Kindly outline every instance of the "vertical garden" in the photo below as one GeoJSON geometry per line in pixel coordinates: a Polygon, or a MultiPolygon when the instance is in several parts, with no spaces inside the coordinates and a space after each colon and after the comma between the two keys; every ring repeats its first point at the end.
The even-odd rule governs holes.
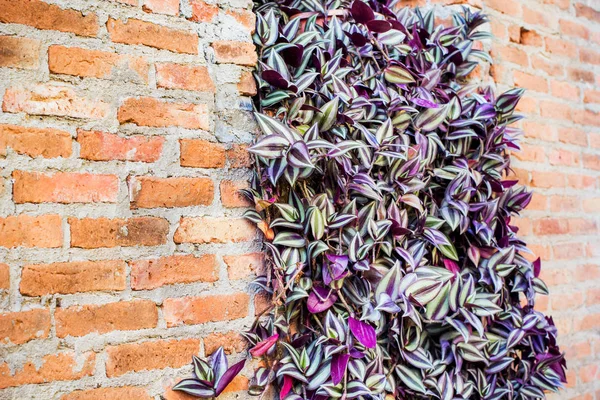
{"type": "MultiPolygon", "coordinates": [[[[480,62],[492,62],[487,53],[478,49],[477,42],[490,37],[485,29],[486,15],[466,9],[454,15],[452,24],[438,24],[433,13],[402,7],[402,1],[295,1],[256,3],[257,27],[254,36],[260,59],[255,75],[260,90],[254,101],[260,134],[249,150],[254,156],[254,175],[247,196],[255,207],[245,215],[264,232],[267,270],[254,284],[271,295],[272,305],[246,334],[252,356],[259,359],[249,393],[264,397],[268,387],[275,387],[282,399],[539,399],[564,384],[566,363],[556,343],[556,329],[551,319],[534,309],[536,294],[547,295],[547,287],[539,277],[542,263],[525,258],[529,250],[510,221],[529,204],[532,195],[510,178],[510,152],[519,151],[516,106],[524,91],[516,88],[501,94],[468,78],[480,62]]],[[[195,378],[182,381],[176,388],[200,397],[215,397],[243,367],[243,361],[228,369],[224,353],[218,352],[209,363],[195,358],[195,378]]]]}

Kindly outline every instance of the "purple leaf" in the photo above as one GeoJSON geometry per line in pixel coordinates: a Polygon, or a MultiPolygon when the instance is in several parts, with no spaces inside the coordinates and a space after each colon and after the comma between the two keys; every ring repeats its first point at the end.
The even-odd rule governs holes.
{"type": "Polygon", "coordinates": [[[319,313],[325,311],[331,307],[337,300],[337,295],[332,291],[328,289],[319,286],[315,286],[310,294],[308,298],[307,305],[309,312],[314,313],[312,314],[319,313]]]}
{"type": "Polygon", "coordinates": [[[217,396],[221,394],[221,393],[231,382],[239,373],[243,368],[245,364],[246,360],[242,360],[231,367],[226,371],[218,381],[215,390],[217,396]]]}
{"type": "Polygon", "coordinates": [[[287,375],[284,375],[283,380],[283,384],[280,391],[280,399],[283,400],[291,390],[293,385],[293,378],[287,375]]]}
{"type": "Polygon", "coordinates": [[[375,15],[372,9],[367,4],[360,0],[355,0],[352,5],[351,10],[352,17],[354,18],[357,23],[366,23],[374,19],[375,15]]]}
{"type": "Polygon", "coordinates": [[[259,357],[263,355],[269,351],[276,343],[280,335],[276,334],[256,344],[253,348],[249,350],[250,354],[255,357],[259,357]]]}
{"type": "Polygon", "coordinates": [[[347,367],[350,356],[349,354],[336,354],[332,356],[331,371],[331,375],[334,386],[341,382],[346,372],[347,367]]]}
{"type": "Polygon", "coordinates": [[[357,320],[352,317],[349,317],[348,324],[351,331],[357,340],[367,348],[375,348],[377,339],[375,329],[370,325],[364,322],[357,320]]]}

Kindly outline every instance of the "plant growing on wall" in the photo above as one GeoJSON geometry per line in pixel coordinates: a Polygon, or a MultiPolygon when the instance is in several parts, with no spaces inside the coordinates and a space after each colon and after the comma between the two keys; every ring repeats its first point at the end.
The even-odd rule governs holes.
{"type": "Polygon", "coordinates": [[[546,391],[557,391],[565,380],[565,362],[556,344],[556,328],[551,319],[534,309],[535,294],[547,294],[547,286],[539,279],[540,262],[526,259],[529,252],[510,220],[527,206],[532,195],[507,177],[510,170],[509,150],[518,150],[515,108],[523,92],[515,88],[498,96],[490,89],[466,80],[480,61],[491,61],[486,52],[476,49],[475,43],[490,36],[478,28],[487,21],[483,14],[466,10],[454,16],[453,26],[436,25],[433,14],[405,8],[394,11],[395,2],[292,0],[258,4],[255,40],[259,50],[257,120],[261,133],[250,149],[255,158],[255,172],[248,195],[256,207],[246,214],[264,233],[268,259],[267,275],[257,278],[256,284],[272,295],[273,307],[246,335],[251,344],[251,356],[262,358],[249,392],[261,396],[273,384],[284,399],[544,399],[546,391]]]}

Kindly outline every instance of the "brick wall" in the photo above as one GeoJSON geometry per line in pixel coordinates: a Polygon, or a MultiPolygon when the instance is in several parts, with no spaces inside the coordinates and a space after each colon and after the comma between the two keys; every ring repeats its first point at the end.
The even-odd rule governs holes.
{"type": "MultiPolygon", "coordinates": [[[[211,1],[207,4],[199,0],[0,0],[0,93],[3,99],[0,120],[1,187],[0,207],[0,307],[0,360],[0,397],[77,399],[120,398],[133,399],[178,398],[167,388],[186,373],[191,353],[210,354],[221,342],[234,354],[243,348],[234,332],[251,321],[255,306],[245,287],[250,274],[261,263],[252,229],[238,218],[244,204],[235,194],[247,178],[247,160],[242,146],[252,138],[248,97],[255,91],[248,67],[255,62],[249,34],[253,21],[248,0],[211,1]]],[[[515,174],[536,193],[527,213],[517,223],[530,246],[543,260],[543,275],[552,290],[549,298],[539,297],[539,307],[554,316],[569,363],[569,388],[553,399],[600,400],[600,117],[600,4],[592,0],[410,0],[402,5],[467,4],[487,11],[496,40],[489,46],[496,64],[488,71],[501,90],[513,85],[529,89],[519,109],[527,115],[522,153],[515,155],[515,174]]],[[[242,389],[248,382],[241,377],[232,390],[242,389]]],[[[479,70],[486,79],[488,69],[479,70]]]]}
{"type": "MultiPolygon", "coordinates": [[[[192,354],[211,354],[221,343],[236,358],[244,347],[237,333],[254,319],[254,303],[246,284],[261,262],[254,228],[240,218],[244,204],[235,191],[246,182],[248,161],[244,146],[253,136],[250,96],[256,91],[249,71],[257,59],[249,36],[255,24],[249,0],[31,0],[0,0],[0,297],[0,398],[81,400],[104,399],[184,399],[168,389],[188,372],[192,354]]],[[[243,398],[248,379],[237,378],[228,396],[243,398]]]]}

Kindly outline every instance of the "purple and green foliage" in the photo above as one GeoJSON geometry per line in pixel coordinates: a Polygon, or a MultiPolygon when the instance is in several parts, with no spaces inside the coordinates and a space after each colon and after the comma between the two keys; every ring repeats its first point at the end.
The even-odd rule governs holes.
{"type": "Polygon", "coordinates": [[[497,96],[490,88],[468,82],[468,76],[481,61],[492,61],[473,44],[490,36],[479,29],[486,21],[485,15],[465,9],[454,17],[453,27],[435,26],[433,13],[397,7],[397,1],[290,0],[256,4],[257,26],[254,38],[259,50],[257,110],[256,117],[261,134],[250,148],[255,160],[255,175],[247,195],[256,207],[245,215],[265,232],[268,261],[267,274],[254,282],[273,296],[273,308],[245,334],[251,345],[250,354],[263,359],[250,387],[251,394],[263,395],[269,386],[275,386],[283,400],[368,399],[539,399],[563,386],[566,364],[556,344],[556,328],[551,319],[534,309],[535,294],[547,295],[547,286],[539,279],[540,263],[527,260],[528,249],[510,220],[527,206],[532,195],[509,178],[511,150],[518,150],[515,107],[523,93],[517,88],[497,96]]]}

